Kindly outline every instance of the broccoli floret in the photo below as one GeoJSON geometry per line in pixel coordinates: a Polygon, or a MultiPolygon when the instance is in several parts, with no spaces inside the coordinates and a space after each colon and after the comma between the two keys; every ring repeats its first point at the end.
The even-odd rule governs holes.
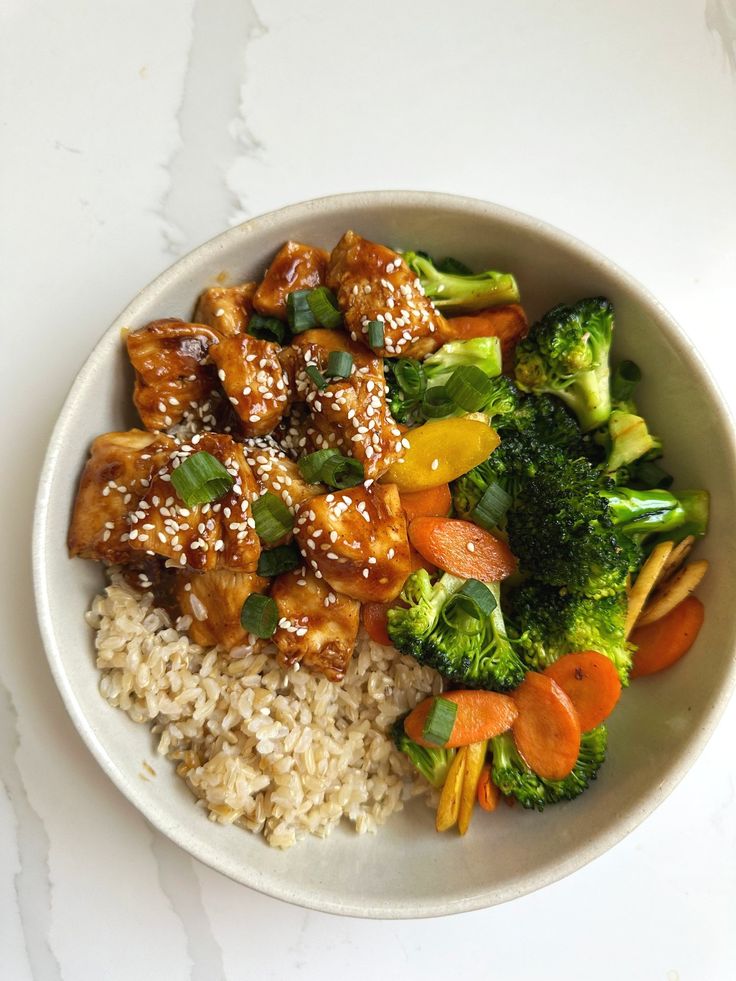
{"type": "Polygon", "coordinates": [[[581,430],[575,418],[563,403],[548,395],[535,396],[528,395],[519,397],[514,411],[497,420],[494,424],[502,438],[516,434],[534,438],[543,443],[567,449],[576,454],[581,444],[581,430]]]}
{"type": "Polygon", "coordinates": [[[444,598],[438,610],[436,600],[440,594],[437,589],[447,577],[443,577],[435,587],[428,586],[428,576],[424,569],[410,575],[402,593],[402,600],[413,605],[406,609],[393,609],[388,611],[388,631],[395,648],[440,672],[447,680],[468,687],[505,691],[514,688],[524,679],[525,667],[507,636],[503,615],[499,603],[499,588],[497,584],[488,584],[496,600],[496,606],[492,613],[477,619],[468,612],[464,605],[451,601],[454,594],[464,581],[452,578],[448,588],[443,589],[444,598]]]}
{"type": "Polygon", "coordinates": [[[628,684],[633,648],[626,642],[625,629],[628,602],[625,593],[594,599],[570,593],[561,593],[559,589],[530,580],[511,590],[505,598],[509,632],[524,663],[531,670],[542,670],[562,656],[573,651],[594,650],[606,656],[614,663],[623,685],[628,684]]]}
{"type": "Polygon", "coordinates": [[[548,393],[561,398],[574,412],[583,431],[594,429],[606,422],[611,412],[611,400],[609,388],[609,356],[613,326],[613,306],[604,297],[582,299],[572,306],[558,305],[533,326],[525,339],[516,348],[516,381],[523,390],[537,394],[548,393]]]}
{"type": "Polygon", "coordinates": [[[618,486],[600,491],[607,503],[613,524],[621,531],[639,543],[656,534],[659,540],[679,541],[688,535],[703,536],[707,530],[709,514],[709,493],[703,490],[672,492],[660,489],[640,490],[618,486]]]}
{"type": "Polygon", "coordinates": [[[509,377],[505,375],[500,375],[490,380],[490,393],[482,411],[491,419],[493,419],[493,424],[497,429],[508,419],[512,420],[518,412],[522,401],[521,396],[517,388],[509,377]]]}
{"type": "Polygon", "coordinates": [[[519,290],[514,278],[511,274],[489,271],[476,274],[463,274],[457,271],[460,267],[457,264],[440,269],[426,253],[408,251],[401,254],[409,267],[418,277],[425,293],[437,307],[443,310],[478,310],[499,305],[519,302],[519,290]]]}
{"type": "Polygon", "coordinates": [[[434,353],[425,359],[422,366],[429,387],[445,383],[455,369],[460,366],[471,365],[477,367],[489,377],[500,376],[502,369],[502,360],[500,342],[497,337],[482,337],[466,340],[459,340],[447,342],[434,353]]]}
{"type": "Polygon", "coordinates": [[[389,610],[387,616],[388,631],[392,641],[400,652],[414,656],[420,661],[425,642],[436,626],[445,603],[463,584],[463,580],[448,574],[444,575],[433,585],[426,569],[419,569],[407,578],[401,593],[401,598],[407,607],[394,607],[389,610]]]}
{"type": "MultiPolygon", "coordinates": [[[[629,467],[637,460],[653,460],[661,457],[662,447],[661,440],[650,432],[647,423],[638,412],[634,399],[634,391],[641,378],[641,371],[633,361],[623,361],[617,365],[611,376],[610,385],[612,411],[605,425],[594,434],[594,439],[604,449],[605,458],[600,467],[610,475],[629,467]]],[[[627,482],[616,477],[617,483],[627,482]]]]}
{"type": "Polygon", "coordinates": [[[440,789],[444,784],[448,771],[456,750],[439,747],[424,747],[411,740],[404,730],[404,715],[394,723],[392,730],[392,739],[397,748],[406,755],[415,768],[433,787],[440,789]]]}
{"type": "Polygon", "coordinates": [[[508,732],[491,740],[493,781],[505,795],[514,797],[526,808],[542,811],[546,805],[556,803],[564,799],[570,800],[580,795],[597,776],[599,770],[605,759],[607,748],[607,731],[605,725],[601,725],[582,735],[578,759],[571,773],[561,781],[551,781],[538,777],[526,764],[516,748],[512,735],[508,732]]]}

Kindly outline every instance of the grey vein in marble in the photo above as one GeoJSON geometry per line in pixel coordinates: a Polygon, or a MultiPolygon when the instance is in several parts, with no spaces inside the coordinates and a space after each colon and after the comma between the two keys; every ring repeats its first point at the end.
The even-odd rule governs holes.
{"type": "Polygon", "coordinates": [[[161,888],[168,900],[174,913],[179,919],[186,937],[187,950],[192,966],[190,977],[192,981],[226,981],[222,951],[213,933],[208,914],[203,903],[201,890],[192,859],[181,849],[159,832],[152,831],[151,850],[156,861],[161,888]]]}
{"type": "Polygon", "coordinates": [[[731,71],[736,73],[736,2],[732,0],[706,0],[705,18],[708,29],[719,37],[731,71]]]}
{"type": "Polygon", "coordinates": [[[188,250],[226,227],[231,214],[241,203],[229,188],[225,178],[240,149],[249,154],[258,153],[259,146],[243,120],[241,109],[241,87],[245,75],[248,44],[267,32],[250,0],[195,0],[192,17],[192,35],[181,100],[177,115],[179,143],[167,165],[170,181],[160,212],[168,251],[175,255],[188,250]]]}
{"type": "Polygon", "coordinates": [[[15,817],[20,867],[15,876],[15,887],[26,952],[33,981],[62,981],[62,971],[49,942],[52,914],[52,893],[49,869],[49,838],[42,820],[30,802],[16,758],[20,745],[17,721],[17,713],[9,690],[0,682],[0,780],[9,798],[15,817]]]}

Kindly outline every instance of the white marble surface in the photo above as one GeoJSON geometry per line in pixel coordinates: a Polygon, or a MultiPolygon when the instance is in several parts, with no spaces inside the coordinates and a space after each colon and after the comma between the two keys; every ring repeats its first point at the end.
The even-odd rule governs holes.
{"type": "Polygon", "coordinates": [[[5,423],[2,509],[6,547],[0,661],[0,977],[21,981],[152,978],[208,980],[347,975],[354,979],[459,976],[577,981],[726,981],[736,976],[735,703],[699,761],[661,809],[611,853],[561,883],[504,907],[437,922],[352,921],[292,908],[249,891],[197,864],[149,827],[101,773],[70,725],[49,675],[34,622],[29,562],[32,499],[45,444],[65,391],[94,341],[130,296],[173,259],[232,222],[294,200],[351,189],[409,187],[472,194],[539,215],[592,243],[646,282],[696,340],[732,400],[736,293],[736,4],[731,0],[542,0],[514,4],[491,0],[360,4],[346,0],[63,0],[4,0],[0,5],[0,233],[3,288],[1,411],[5,423]]]}

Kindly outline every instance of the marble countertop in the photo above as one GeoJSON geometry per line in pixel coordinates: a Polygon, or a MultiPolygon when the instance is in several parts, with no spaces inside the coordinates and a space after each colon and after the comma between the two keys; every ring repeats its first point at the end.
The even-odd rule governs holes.
{"type": "Polygon", "coordinates": [[[359,4],[345,0],[123,0],[101,3],[6,0],[1,10],[0,236],[4,285],[2,416],[6,424],[2,501],[6,554],[3,598],[5,641],[0,648],[0,975],[10,981],[110,981],[155,978],[207,981],[351,975],[352,979],[460,976],[577,981],[725,981],[736,976],[736,800],[736,704],[731,705],[701,759],[657,812],[614,850],[566,880],[509,905],[440,922],[370,922],[307,912],[258,895],[198,864],[147,825],[98,768],[68,720],[49,673],[35,623],[28,558],[32,503],[45,444],[66,390],[93,343],[133,293],[173,260],[228,225],[285,203],[339,191],[396,187],[450,191],[485,198],[540,216],[591,243],[644,281],[693,337],[735,407],[733,317],[736,299],[736,8],[732,0],[592,0],[536,0],[515,5],[494,0],[359,4]]]}

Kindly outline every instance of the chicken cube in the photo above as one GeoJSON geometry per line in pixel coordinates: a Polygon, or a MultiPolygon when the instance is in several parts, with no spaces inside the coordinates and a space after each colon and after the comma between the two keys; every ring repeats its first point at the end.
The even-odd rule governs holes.
{"type": "Polygon", "coordinates": [[[127,432],[112,432],[97,437],[92,444],[89,458],[83,471],[75,501],[67,542],[70,555],[117,564],[130,562],[138,558],[128,540],[128,516],[149,484],[152,473],[165,463],[176,446],[175,441],[167,436],[134,429],[127,432]]]}
{"type": "Polygon", "coordinates": [[[232,287],[211,287],[201,293],[194,312],[194,321],[211,327],[224,337],[230,337],[245,331],[253,309],[253,298],[257,284],[252,281],[232,287]]]}
{"type": "Polygon", "coordinates": [[[329,493],[300,504],[296,512],[295,538],[309,566],[335,589],[361,602],[388,602],[398,595],[411,570],[410,552],[405,519],[397,489],[394,484],[379,485],[372,483],[329,493]]]}
{"type": "Polygon", "coordinates": [[[278,252],[269,266],[263,280],[256,290],[253,300],[254,308],[261,314],[287,320],[286,299],[288,293],[303,289],[310,289],[324,284],[328,253],[320,248],[295,242],[289,241],[278,252]]]}
{"type": "Polygon", "coordinates": [[[221,383],[241,422],[244,436],[261,436],[271,432],[279,423],[289,404],[289,394],[288,377],[285,373],[278,358],[279,346],[273,343],[255,338],[246,333],[223,339],[210,347],[209,355],[216,368],[221,383]]]}
{"type": "Polygon", "coordinates": [[[297,662],[315,673],[322,673],[332,682],[342,681],[354,649],[359,626],[360,603],[331,589],[326,582],[304,568],[279,575],[273,582],[271,594],[278,607],[279,621],[273,640],[277,648],[280,662],[287,668],[297,662]]]}
{"type": "Polygon", "coordinates": [[[333,250],[327,267],[327,285],[336,292],[339,304],[344,314],[345,324],[353,340],[366,340],[370,321],[381,321],[384,329],[384,344],[376,352],[392,357],[410,357],[422,359],[442,345],[438,332],[444,319],[425,294],[418,279],[398,253],[382,245],[373,243],[348,230],[333,250]]]}
{"type": "Polygon", "coordinates": [[[260,495],[255,479],[244,457],[242,445],[222,434],[206,433],[192,437],[191,442],[178,444],[166,462],[153,475],[148,488],[129,517],[129,540],[132,548],[163,556],[178,566],[204,571],[217,568],[251,572],[256,570],[261,548],[251,510],[252,501],[260,495]],[[199,451],[205,451],[219,460],[234,478],[232,489],[217,501],[189,507],[180,499],[171,483],[172,470],[199,451]]]}
{"type": "Polygon", "coordinates": [[[210,345],[217,342],[218,336],[210,327],[172,318],[154,321],[142,328],[128,333],[126,341],[128,354],[136,375],[133,398],[144,426],[151,431],[165,430],[180,422],[185,413],[207,399],[215,383],[214,372],[205,363],[210,345]]]}
{"type": "Polygon", "coordinates": [[[300,503],[325,492],[323,484],[312,484],[305,481],[297,463],[284,453],[272,438],[265,437],[260,439],[250,441],[244,445],[246,459],[257,480],[261,493],[270,492],[280,497],[291,510],[300,503]]]}
{"type": "Polygon", "coordinates": [[[263,593],[268,585],[268,580],[252,573],[222,569],[217,569],[203,573],[181,572],[176,575],[176,594],[182,614],[191,617],[191,624],[187,632],[194,642],[203,646],[220,645],[228,650],[248,642],[249,634],[241,625],[240,615],[245,600],[254,592],[263,593]]]}

